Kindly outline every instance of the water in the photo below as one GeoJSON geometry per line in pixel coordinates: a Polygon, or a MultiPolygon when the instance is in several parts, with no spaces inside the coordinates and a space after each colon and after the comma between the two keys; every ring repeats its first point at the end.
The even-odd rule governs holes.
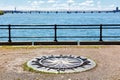
{"type": "Polygon", "coordinates": [[[34,14],[6,14],[2,16],[0,16],[0,24],[105,24],[116,23],[114,24],[120,23],[120,13],[76,13],[78,14],[74,13],[69,14],[65,13],[57,13],[59,14],[53,13],[48,13],[50,14],[44,13],[38,14],[32,13],[34,14]]]}
{"type": "MultiPolygon", "coordinates": [[[[26,14],[22,13],[24,14],[7,14],[0,16],[0,24],[67,24],[65,25],[70,24],[120,24],[120,13],[73,13],[69,14],[65,13],[48,13],[50,14],[44,13],[38,14],[34,13],[30,14],[26,14]]],[[[12,30],[12,37],[19,36],[19,37],[23,36],[28,37],[28,36],[32,37],[49,36],[54,36],[54,30],[50,29],[52,30],[34,30],[30,29],[32,30],[12,30]]],[[[66,30],[62,29],[64,30],[58,30],[58,36],[99,36],[99,30],[88,30],[90,29],[84,30],[85,29],[77,30],[66,30]]],[[[12,38],[12,41],[45,41],[52,41],[55,39],[53,38],[31,38],[33,39],[25,38],[12,38]]],[[[120,36],[120,30],[116,29],[112,30],[110,29],[108,30],[103,30],[103,36],[120,36]]],[[[79,41],[86,40],[99,40],[99,38],[58,38],[59,41],[64,40],[72,40],[76,41],[81,40],[79,41]]],[[[5,30],[0,30],[0,37],[8,37],[8,30],[7,30],[3,29],[5,30]]],[[[104,38],[104,40],[120,40],[120,38],[108,38],[104,38]]],[[[0,41],[8,41],[8,39],[6,38],[1,38],[0,41]]],[[[35,28],[34,25],[33,27],[35,28]]],[[[73,25],[72,27],[74,27],[73,25]]]]}

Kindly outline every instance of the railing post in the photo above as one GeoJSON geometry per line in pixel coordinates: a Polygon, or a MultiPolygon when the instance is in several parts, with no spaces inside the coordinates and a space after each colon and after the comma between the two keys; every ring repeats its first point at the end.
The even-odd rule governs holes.
{"type": "Polygon", "coordinates": [[[57,42],[57,25],[55,23],[54,30],[54,41],[57,42]]]}
{"type": "Polygon", "coordinates": [[[103,41],[102,38],[102,24],[100,24],[100,40],[98,41],[103,41]]]}
{"type": "Polygon", "coordinates": [[[11,25],[9,23],[8,28],[9,35],[8,40],[9,43],[12,42],[11,37],[11,25]]]}

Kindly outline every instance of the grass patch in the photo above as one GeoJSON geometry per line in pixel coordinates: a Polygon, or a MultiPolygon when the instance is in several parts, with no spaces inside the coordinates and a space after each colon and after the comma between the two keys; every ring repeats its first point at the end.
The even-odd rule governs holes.
{"type": "Polygon", "coordinates": [[[25,62],[22,66],[23,70],[26,71],[37,73],[48,73],[46,72],[37,71],[27,66],[27,62],[25,62]]]}
{"type": "Polygon", "coordinates": [[[27,66],[27,62],[25,62],[22,66],[23,70],[26,71],[36,73],[49,74],[60,74],[58,73],[53,73],[47,72],[37,71],[27,66]]]}
{"type": "Polygon", "coordinates": [[[22,65],[24,71],[36,72],[38,73],[39,72],[27,66],[27,62],[22,65]]]}
{"type": "Polygon", "coordinates": [[[22,80],[19,78],[17,79],[13,79],[16,80],[22,80]]]}

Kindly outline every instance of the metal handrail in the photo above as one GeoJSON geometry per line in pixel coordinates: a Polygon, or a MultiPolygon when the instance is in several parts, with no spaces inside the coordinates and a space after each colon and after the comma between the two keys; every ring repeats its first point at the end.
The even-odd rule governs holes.
{"type": "Polygon", "coordinates": [[[5,36],[1,37],[0,38],[8,38],[8,42],[12,42],[12,38],[54,38],[54,41],[57,42],[58,40],[58,38],[99,38],[99,41],[103,41],[103,38],[120,38],[120,36],[103,36],[103,29],[120,29],[120,24],[83,24],[79,25],[81,24],[75,25],[56,25],[58,24],[52,25],[38,25],[34,24],[36,25],[32,24],[20,25],[21,24],[17,25],[13,25],[9,24],[10,25],[0,25],[0,29],[4,29],[8,30],[8,37],[5,36]],[[37,30],[41,29],[45,29],[52,30],[50,29],[54,30],[54,35],[52,36],[42,36],[34,37],[26,36],[28,37],[20,36],[11,36],[11,30],[21,30],[23,29],[27,29],[25,30],[34,29],[39,29],[37,30]],[[99,34],[101,35],[97,36],[58,36],[57,34],[57,30],[65,30],[63,29],[67,30],[72,29],[72,30],[79,29],[86,29],[84,30],[89,29],[95,29],[99,30],[99,34]],[[75,27],[70,27],[73,26],[75,27]],[[21,27],[22,26],[24,27],[21,27]]]}
{"type": "MultiPolygon", "coordinates": [[[[51,25],[47,24],[39,24],[41,25],[37,24],[12,24],[14,25],[10,24],[6,25],[3,24],[1,25],[0,26],[9,26],[7,25],[16,26],[55,26],[55,24],[50,24],[51,25]]],[[[66,24],[68,25],[64,24],[56,24],[58,26],[100,26],[101,24],[66,24]]],[[[120,26],[120,24],[102,24],[104,26],[120,26]]]]}

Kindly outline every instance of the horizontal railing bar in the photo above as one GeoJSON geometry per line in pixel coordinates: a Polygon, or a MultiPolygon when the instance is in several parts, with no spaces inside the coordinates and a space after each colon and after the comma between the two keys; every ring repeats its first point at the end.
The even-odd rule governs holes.
{"type": "Polygon", "coordinates": [[[106,26],[120,26],[120,24],[83,24],[79,25],[80,24],[76,25],[56,25],[59,26],[101,26],[99,25],[106,26]]]}
{"type": "Polygon", "coordinates": [[[9,38],[7,37],[0,37],[1,38],[9,38]]]}
{"type": "Polygon", "coordinates": [[[54,36],[42,36],[40,37],[10,37],[13,38],[54,38],[54,36]]]}
{"type": "Polygon", "coordinates": [[[101,26],[98,24],[93,24],[83,25],[85,24],[81,25],[77,24],[79,25],[56,25],[59,26],[101,26]]]}
{"type": "MultiPolygon", "coordinates": [[[[57,36],[57,38],[81,38],[86,37],[87,38],[89,37],[92,38],[90,37],[95,38],[99,38],[99,36],[95,37],[91,36],[57,36]]],[[[13,38],[55,38],[53,36],[49,37],[50,36],[46,37],[10,37],[13,38]]]]}
{"type": "MultiPolygon", "coordinates": [[[[56,28],[59,29],[99,29],[101,28],[56,28]]],[[[102,29],[120,29],[120,27],[117,27],[113,28],[115,27],[112,28],[108,27],[110,28],[105,28],[103,27],[102,29]]]]}
{"type": "MultiPolygon", "coordinates": [[[[55,29],[53,28],[12,28],[11,26],[11,29],[55,29]]],[[[101,28],[56,28],[59,29],[99,29],[101,28]]],[[[107,28],[103,27],[102,29],[120,29],[120,27],[109,27],[107,28]]],[[[9,29],[7,28],[0,28],[1,29],[9,29]]]]}
{"type": "MultiPolygon", "coordinates": [[[[80,37],[81,36],[77,37],[72,36],[70,37],[65,36],[63,37],[59,37],[59,36],[56,38],[100,38],[98,37],[89,37],[91,36],[87,37],[82,36],[80,37]]],[[[55,38],[53,37],[10,37],[13,38],[55,38]]],[[[7,37],[0,37],[1,38],[9,38],[7,37]]]]}
{"type": "MultiPolygon", "coordinates": [[[[57,36],[57,38],[99,38],[99,36],[57,36]]],[[[40,37],[10,37],[13,38],[54,38],[54,36],[42,36],[40,37]]],[[[103,38],[120,38],[120,36],[103,36],[103,38]]],[[[1,38],[9,38],[7,37],[0,37],[1,38]]]]}
{"type": "Polygon", "coordinates": [[[120,27],[104,27],[101,29],[120,29],[120,27]]]}
{"type": "Polygon", "coordinates": [[[103,36],[103,38],[120,38],[120,36],[103,36]]]}
{"type": "Polygon", "coordinates": [[[120,24],[102,24],[102,26],[120,26],[120,24]]]}
{"type": "Polygon", "coordinates": [[[56,38],[99,38],[99,36],[59,36],[56,38]]]}
{"type": "Polygon", "coordinates": [[[7,28],[0,28],[1,29],[9,29],[7,28]]]}
{"type": "MultiPolygon", "coordinates": [[[[44,25],[40,25],[32,24],[28,25],[26,24],[24,25],[9,25],[12,26],[55,26],[53,25],[46,25],[48,24],[44,25]]],[[[8,25],[0,25],[1,26],[10,26],[8,25]]]]}
{"type": "MultiPolygon", "coordinates": [[[[58,29],[101,29],[99,28],[55,28],[58,29]]],[[[53,28],[10,28],[13,29],[55,29],[53,28]]],[[[7,28],[0,28],[1,29],[9,29],[7,28]]]]}
{"type": "MultiPolygon", "coordinates": [[[[62,25],[58,24],[57,26],[101,26],[99,25],[106,26],[120,26],[120,24],[80,24],[74,25],[70,24],[66,25],[62,25]]],[[[12,26],[56,26],[52,24],[53,25],[44,24],[46,25],[41,24],[41,25],[32,24],[28,24],[22,25],[18,24],[20,25],[9,25],[12,26]]],[[[7,25],[0,25],[1,26],[9,26],[7,25]]]]}
{"type": "Polygon", "coordinates": [[[101,29],[99,27],[97,28],[56,28],[59,29],[101,29]]]}
{"type": "MultiPolygon", "coordinates": [[[[56,38],[99,38],[99,36],[59,36],[56,38]]],[[[120,36],[103,36],[103,38],[120,38],[120,36]]]]}
{"type": "Polygon", "coordinates": [[[55,29],[53,28],[10,28],[13,29],[55,29]]]}

